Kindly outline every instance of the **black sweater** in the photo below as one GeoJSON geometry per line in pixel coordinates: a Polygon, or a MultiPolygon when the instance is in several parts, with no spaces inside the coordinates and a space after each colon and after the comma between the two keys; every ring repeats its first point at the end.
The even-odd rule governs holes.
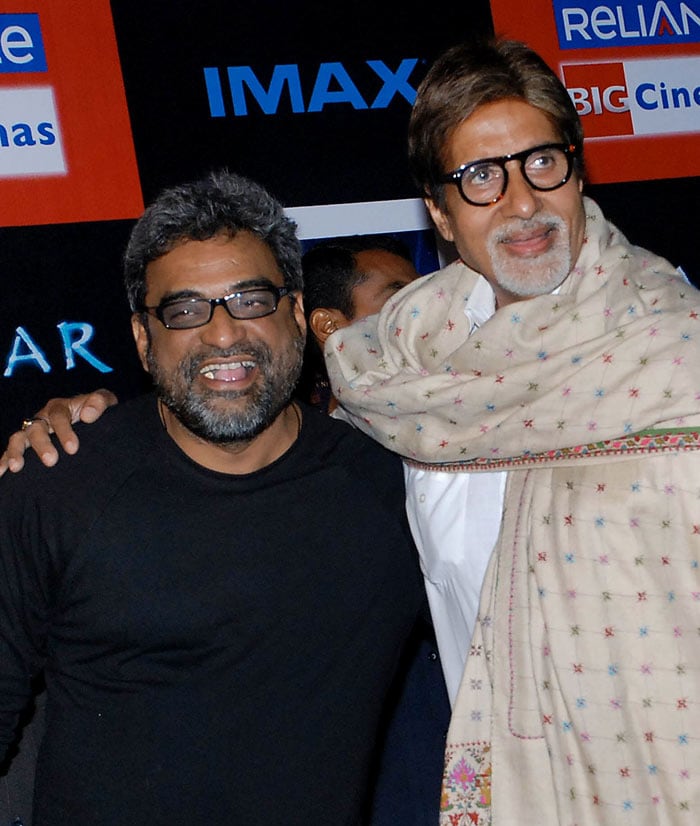
{"type": "Polygon", "coordinates": [[[81,430],[81,451],[50,470],[31,460],[23,473],[0,480],[0,754],[12,740],[17,713],[28,700],[31,675],[44,668],[48,689],[47,728],[39,759],[34,826],[147,826],[259,824],[357,824],[380,710],[400,651],[425,597],[405,516],[402,462],[348,426],[305,407],[300,437],[284,456],[261,471],[236,477],[203,469],[182,453],[163,430],[150,395],[110,410],[99,423],[81,430]]]}

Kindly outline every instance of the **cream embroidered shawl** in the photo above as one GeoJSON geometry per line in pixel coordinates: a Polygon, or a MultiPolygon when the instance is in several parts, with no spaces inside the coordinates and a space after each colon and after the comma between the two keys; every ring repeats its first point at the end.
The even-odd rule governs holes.
{"type": "Polygon", "coordinates": [[[540,297],[505,307],[470,336],[463,305],[478,276],[459,263],[413,284],[377,317],[337,333],[328,342],[326,353],[334,390],[358,426],[402,455],[447,469],[472,471],[500,467],[510,470],[502,530],[483,586],[480,614],[448,734],[440,826],[572,826],[687,824],[700,822],[700,453],[700,296],[665,261],[630,245],[588,199],[586,239],[579,261],[557,296],[540,297]]]}
{"type": "Polygon", "coordinates": [[[509,458],[600,442],[660,426],[682,426],[700,410],[700,295],[667,261],[631,244],[604,217],[594,201],[586,198],[586,234],[579,260],[557,295],[542,296],[505,306],[470,336],[470,324],[464,313],[464,304],[479,276],[460,262],[410,284],[377,315],[341,330],[327,340],[325,355],[334,392],[357,426],[402,456],[430,464],[474,460],[496,464],[509,458]]]}

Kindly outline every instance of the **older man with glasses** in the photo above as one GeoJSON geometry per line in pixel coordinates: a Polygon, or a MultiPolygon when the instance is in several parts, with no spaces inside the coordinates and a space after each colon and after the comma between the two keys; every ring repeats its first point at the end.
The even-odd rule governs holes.
{"type": "Polygon", "coordinates": [[[441,656],[453,702],[441,807],[443,826],[534,824],[682,824],[700,814],[700,671],[696,662],[700,617],[700,372],[700,294],[668,262],[631,244],[583,194],[583,138],[580,120],[563,84],[538,56],[521,43],[497,40],[454,47],[434,63],[419,90],[408,130],[411,166],[437,228],[457,248],[460,260],[408,287],[377,317],[332,334],[325,348],[334,393],[358,426],[406,458],[409,518],[421,555],[441,656]]]}

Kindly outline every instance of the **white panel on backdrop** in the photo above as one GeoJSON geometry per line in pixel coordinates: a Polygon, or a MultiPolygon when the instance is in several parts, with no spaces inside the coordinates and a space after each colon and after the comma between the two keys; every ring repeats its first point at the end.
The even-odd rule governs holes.
{"type": "Polygon", "coordinates": [[[23,88],[19,89],[0,89],[0,177],[12,177],[26,175],[39,176],[53,174],[64,174],[66,169],[60,132],[52,87],[23,88]]]}
{"type": "Polygon", "coordinates": [[[301,240],[360,234],[367,234],[414,231],[430,228],[431,223],[422,199],[391,200],[286,208],[285,213],[297,223],[298,236],[301,240]]]}
{"type": "Polygon", "coordinates": [[[625,61],[625,72],[629,90],[635,90],[634,97],[629,100],[635,135],[652,135],[682,133],[700,133],[700,57],[682,56],[675,58],[625,61]]]}

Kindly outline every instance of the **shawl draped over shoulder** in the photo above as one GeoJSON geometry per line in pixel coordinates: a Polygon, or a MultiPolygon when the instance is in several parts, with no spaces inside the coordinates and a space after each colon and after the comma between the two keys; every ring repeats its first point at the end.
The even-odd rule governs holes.
{"type": "Polygon", "coordinates": [[[459,261],[404,288],[380,313],[336,332],[327,341],[325,355],[334,393],[355,424],[390,449],[416,462],[468,470],[491,469],[519,457],[546,454],[629,436],[654,428],[684,427],[700,410],[700,293],[667,261],[630,243],[604,216],[594,201],[585,198],[586,224],[584,243],[574,269],[556,293],[505,305],[473,333],[463,308],[480,275],[459,261]]]}

